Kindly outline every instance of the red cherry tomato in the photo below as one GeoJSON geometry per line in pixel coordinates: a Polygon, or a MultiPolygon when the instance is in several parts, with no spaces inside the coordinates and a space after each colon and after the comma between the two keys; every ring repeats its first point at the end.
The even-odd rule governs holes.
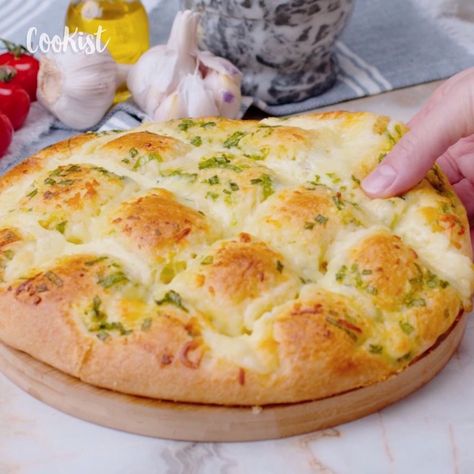
{"type": "MultiPolygon", "coordinates": [[[[26,91],[10,82],[0,82],[0,112],[7,116],[10,120],[15,131],[22,127],[27,117],[30,107],[30,97],[26,91]]],[[[1,68],[0,66],[0,77],[1,75],[1,68]]]]}
{"type": "Polygon", "coordinates": [[[17,45],[6,40],[0,39],[4,46],[7,52],[0,54],[0,66],[10,66],[16,69],[17,73],[12,80],[12,83],[24,89],[29,95],[32,102],[36,100],[37,83],[39,67],[39,61],[31,55],[25,47],[17,45]]]}
{"type": "Polygon", "coordinates": [[[9,119],[6,115],[0,113],[0,158],[5,155],[11,143],[13,136],[13,127],[9,119]]]}

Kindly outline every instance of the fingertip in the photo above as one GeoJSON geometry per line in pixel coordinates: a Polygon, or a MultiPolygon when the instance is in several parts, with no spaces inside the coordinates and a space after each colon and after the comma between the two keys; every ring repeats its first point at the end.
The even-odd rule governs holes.
{"type": "Polygon", "coordinates": [[[361,183],[362,188],[367,195],[371,197],[386,197],[387,191],[393,184],[397,177],[397,172],[391,165],[382,163],[369,175],[361,183]]]}

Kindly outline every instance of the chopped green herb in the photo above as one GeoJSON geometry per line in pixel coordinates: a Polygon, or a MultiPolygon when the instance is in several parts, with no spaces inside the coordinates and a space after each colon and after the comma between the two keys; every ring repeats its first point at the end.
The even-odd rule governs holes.
{"type": "Polygon", "coordinates": [[[277,260],[276,264],[276,268],[279,273],[283,273],[282,272],[284,268],[284,266],[280,260],[277,260]]]}
{"type": "Polygon", "coordinates": [[[129,281],[127,277],[122,271],[118,271],[107,276],[99,279],[98,282],[103,288],[108,289],[116,285],[125,283],[129,281]]]}
{"type": "Polygon", "coordinates": [[[44,276],[56,286],[58,287],[62,287],[63,285],[63,281],[57,274],[52,271],[47,271],[44,276]]]}
{"type": "Polygon", "coordinates": [[[437,288],[439,287],[445,289],[448,285],[449,287],[449,282],[439,279],[437,275],[428,270],[426,275],[425,276],[425,280],[424,278],[427,287],[432,289],[437,288]]]}
{"type": "Polygon", "coordinates": [[[404,303],[408,308],[417,307],[426,307],[426,300],[423,298],[415,298],[412,294],[408,294],[404,299],[404,303]]]}
{"type": "Polygon", "coordinates": [[[216,175],[215,175],[210,178],[204,181],[207,183],[211,185],[215,185],[220,183],[219,177],[216,175]]]}
{"type": "Polygon", "coordinates": [[[372,274],[372,270],[364,270],[360,271],[359,267],[355,262],[349,268],[345,265],[342,266],[336,274],[335,277],[336,281],[340,282],[348,286],[355,286],[355,288],[362,290],[366,292],[371,295],[377,295],[379,290],[375,287],[370,285],[369,282],[365,281],[363,277],[372,274]]]}
{"type": "Polygon", "coordinates": [[[245,157],[252,160],[257,161],[261,161],[265,160],[268,156],[270,152],[270,148],[267,146],[265,146],[260,148],[260,153],[258,154],[244,154],[245,157]]]}
{"type": "Polygon", "coordinates": [[[405,321],[399,321],[400,328],[401,328],[404,333],[408,335],[412,333],[414,330],[414,328],[409,322],[405,321]]]}
{"type": "Polygon", "coordinates": [[[340,193],[335,194],[337,195],[332,196],[332,199],[338,210],[341,210],[344,206],[344,202],[342,198],[340,193]]]}
{"type": "Polygon", "coordinates": [[[205,169],[218,168],[229,169],[236,172],[240,172],[244,169],[240,166],[232,164],[232,160],[230,159],[229,155],[224,154],[205,159],[201,161],[198,166],[200,170],[205,169]]]}
{"type": "Polygon", "coordinates": [[[404,135],[404,130],[403,132],[402,128],[400,124],[395,124],[394,129],[395,133],[399,136],[397,137],[400,138],[404,135]]]}
{"type": "Polygon", "coordinates": [[[70,179],[65,179],[57,182],[56,184],[62,186],[70,186],[76,182],[76,180],[70,179]]]}
{"type": "Polygon", "coordinates": [[[129,154],[131,158],[135,158],[139,153],[139,152],[136,148],[132,148],[129,150],[129,154]]]}
{"type": "Polygon", "coordinates": [[[336,173],[329,172],[325,174],[329,177],[333,184],[337,184],[341,182],[341,179],[338,177],[336,173]]]}
{"type": "Polygon", "coordinates": [[[210,121],[208,122],[204,122],[200,124],[200,127],[205,128],[211,128],[216,126],[217,125],[216,122],[210,121]]]}
{"type": "Polygon", "coordinates": [[[118,331],[121,336],[128,335],[132,333],[133,331],[125,328],[121,322],[111,322],[101,321],[100,323],[90,328],[91,331],[98,331],[97,336],[100,340],[104,341],[109,339],[110,335],[108,331],[118,331]]]}
{"type": "Polygon", "coordinates": [[[189,119],[183,119],[178,125],[178,129],[185,132],[190,128],[196,125],[196,121],[189,119]]]}
{"type": "Polygon", "coordinates": [[[163,177],[179,177],[186,178],[192,183],[196,181],[198,177],[198,173],[191,173],[185,172],[182,170],[178,168],[178,169],[169,170],[159,173],[163,177]]]}
{"type": "Polygon", "coordinates": [[[224,141],[223,146],[226,148],[238,147],[240,141],[243,137],[247,135],[247,132],[237,131],[231,135],[224,141]]]}
{"type": "Polygon", "coordinates": [[[160,273],[160,281],[165,284],[169,283],[175,278],[176,274],[186,269],[186,262],[180,261],[172,261],[164,265],[160,273]]]}
{"type": "Polygon", "coordinates": [[[51,185],[55,185],[56,183],[56,182],[53,178],[49,177],[44,180],[44,184],[51,185]]]}
{"type": "Polygon", "coordinates": [[[102,322],[99,327],[99,329],[103,330],[112,331],[118,331],[122,336],[131,334],[134,331],[126,329],[122,323],[120,322],[102,322]]]}
{"type": "Polygon", "coordinates": [[[201,262],[202,265],[208,265],[213,263],[213,256],[206,256],[201,262]]]}
{"type": "Polygon", "coordinates": [[[361,183],[361,181],[353,175],[351,175],[351,177],[352,181],[358,185],[362,184],[361,183]]]}
{"type": "Polygon", "coordinates": [[[207,198],[205,199],[210,199],[214,201],[216,201],[219,197],[219,195],[220,194],[209,191],[210,192],[207,192],[205,196],[207,198]]]}
{"type": "Polygon", "coordinates": [[[315,225],[315,223],[313,222],[305,222],[304,227],[306,230],[310,230],[314,229],[315,225]]]}
{"type": "Polygon", "coordinates": [[[112,174],[111,172],[106,169],[102,167],[96,166],[94,166],[93,169],[106,176],[111,176],[112,174]]]}
{"type": "Polygon", "coordinates": [[[310,181],[310,185],[311,184],[316,186],[321,184],[321,179],[320,175],[315,175],[313,181],[310,181]]]}
{"type": "Polygon", "coordinates": [[[102,302],[99,296],[96,296],[93,298],[91,311],[92,313],[92,318],[96,321],[100,321],[106,319],[106,314],[101,310],[101,306],[102,302]]]}
{"type": "Polygon", "coordinates": [[[190,142],[193,146],[198,147],[200,147],[202,144],[202,138],[200,136],[196,136],[192,138],[190,142]]]}
{"type": "Polygon", "coordinates": [[[29,193],[25,196],[28,197],[30,199],[31,199],[35,196],[37,195],[38,191],[36,188],[34,189],[29,193]]]}
{"type": "Polygon", "coordinates": [[[68,221],[63,221],[59,223],[55,226],[55,228],[59,233],[64,234],[66,226],[68,221]]]}
{"type": "Polygon", "coordinates": [[[263,196],[263,200],[265,200],[271,195],[274,193],[272,177],[267,174],[262,174],[260,178],[251,179],[251,184],[258,184],[262,186],[263,196]]]}
{"type": "Polygon", "coordinates": [[[161,300],[156,300],[156,304],[160,306],[162,305],[169,304],[174,305],[186,312],[188,312],[188,310],[183,305],[181,296],[176,292],[173,290],[169,290],[164,296],[161,300]]]}
{"type": "Polygon", "coordinates": [[[107,259],[109,257],[105,256],[101,256],[93,260],[87,261],[85,263],[86,266],[92,266],[98,263],[107,259]]]}
{"type": "Polygon", "coordinates": [[[412,356],[411,352],[409,352],[407,353],[401,357],[396,360],[399,362],[404,362],[410,360],[412,356]]]}
{"type": "Polygon", "coordinates": [[[229,185],[232,191],[238,191],[240,189],[237,183],[233,182],[229,182],[229,185]]]}
{"type": "Polygon", "coordinates": [[[61,166],[56,169],[50,173],[49,177],[63,177],[67,176],[72,173],[78,172],[82,169],[79,165],[73,164],[74,165],[70,165],[65,168],[61,166]]]}
{"type": "Polygon", "coordinates": [[[316,223],[323,225],[324,225],[328,222],[329,218],[320,214],[318,214],[314,219],[316,223]]]}
{"type": "Polygon", "coordinates": [[[338,271],[335,275],[335,277],[336,281],[341,282],[343,281],[346,276],[348,270],[346,265],[343,265],[338,271]]]}
{"type": "Polygon", "coordinates": [[[369,352],[375,354],[381,354],[383,351],[383,346],[374,344],[370,344],[369,347],[369,352]]]}

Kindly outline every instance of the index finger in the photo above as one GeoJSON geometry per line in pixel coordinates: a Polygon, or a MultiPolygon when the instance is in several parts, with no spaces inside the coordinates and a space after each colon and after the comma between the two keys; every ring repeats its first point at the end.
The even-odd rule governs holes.
{"type": "Polygon", "coordinates": [[[390,197],[404,192],[416,185],[423,178],[434,163],[448,148],[459,140],[474,133],[474,74],[465,74],[448,93],[443,95],[426,115],[423,120],[414,120],[411,129],[397,144],[385,159],[362,183],[363,190],[371,197],[390,197]]]}

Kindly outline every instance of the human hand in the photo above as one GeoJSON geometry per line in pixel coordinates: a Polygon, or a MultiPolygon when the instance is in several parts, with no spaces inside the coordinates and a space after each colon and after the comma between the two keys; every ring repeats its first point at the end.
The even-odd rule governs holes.
{"type": "Polygon", "coordinates": [[[454,76],[438,88],[422,109],[409,123],[410,131],[405,135],[377,168],[362,183],[362,187],[369,197],[390,197],[404,192],[416,185],[433,165],[437,161],[450,180],[456,192],[466,208],[470,223],[474,223],[474,67],[454,76]]]}

